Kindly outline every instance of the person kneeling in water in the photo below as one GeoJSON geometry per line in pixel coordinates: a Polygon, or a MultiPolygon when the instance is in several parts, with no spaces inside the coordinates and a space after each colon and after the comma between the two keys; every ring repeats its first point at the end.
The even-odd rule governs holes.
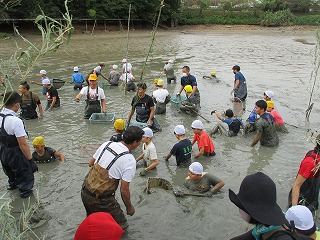
{"type": "Polygon", "coordinates": [[[45,141],[43,137],[41,136],[37,136],[32,142],[32,144],[35,150],[32,154],[32,158],[38,163],[45,163],[55,161],[57,156],[61,162],[64,162],[65,158],[65,156],[61,153],[49,147],[45,147],[45,141]]]}
{"type": "Polygon", "coordinates": [[[243,122],[238,118],[234,118],[234,114],[232,110],[231,109],[227,109],[225,114],[227,118],[223,118],[218,111],[215,110],[211,112],[211,116],[214,112],[220,121],[227,123],[229,128],[228,132],[219,122],[216,126],[215,126],[211,133],[214,134],[220,130],[221,134],[225,134],[225,135],[230,137],[237,136],[238,132],[239,132],[241,127],[243,127],[243,122]]]}

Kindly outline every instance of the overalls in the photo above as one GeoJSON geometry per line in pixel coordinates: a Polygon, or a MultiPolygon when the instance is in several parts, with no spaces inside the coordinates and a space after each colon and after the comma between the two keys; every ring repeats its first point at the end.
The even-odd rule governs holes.
{"type": "Polygon", "coordinates": [[[91,100],[89,96],[89,89],[90,87],[88,85],[87,97],[86,101],[85,114],[84,118],[87,119],[93,114],[91,113],[101,113],[101,105],[99,100],[98,99],[98,86],[96,89],[96,95],[95,99],[91,100]]]}
{"type": "Polygon", "coordinates": [[[4,123],[7,116],[13,116],[10,114],[7,115],[0,113],[0,117],[2,117],[2,123],[0,131],[0,158],[4,172],[8,176],[9,180],[8,179],[9,186],[14,187],[18,187],[21,193],[32,190],[34,183],[34,176],[28,159],[24,155],[21,150],[18,143],[17,139],[15,135],[8,135],[4,127],[4,123]]]}
{"type": "Polygon", "coordinates": [[[38,118],[38,116],[36,110],[37,105],[36,104],[33,98],[32,93],[31,91],[30,93],[31,103],[27,103],[22,101],[20,106],[21,108],[21,112],[20,116],[24,119],[28,120],[29,119],[33,119],[38,118]]]}
{"type": "Polygon", "coordinates": [[[88,216],[89,215],[95,212],[106,212],[110,213],[113,217],[123,229],[127,228],[128,224],[125,216],[114,196],[119,184],[119,179],[115,179],[109,178],[109,170],[118,158],[131,152],[127,151],[117,154],[114,150],[109,147],[112,142],[109,142],[104,148],[101,153],[96,162],[86,176],[82,187],[81,196],[88,216]],[[98,164],[102,156],[106,150],[112,153],[115,156],[106,169],[102,167],[98,164]]]}

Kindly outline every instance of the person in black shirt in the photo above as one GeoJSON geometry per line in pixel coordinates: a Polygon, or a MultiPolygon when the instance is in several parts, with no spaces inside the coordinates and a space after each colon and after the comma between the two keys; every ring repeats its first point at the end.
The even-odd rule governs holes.
{"type": "Polygon", "coordinates": [[[116,132],[117,133],[111,136],[110,141],[117,142],[121,142],[123,139],[123,133],[125,129],[125,121],[122,119],[116,119],[114,123],[114,128],[116,132]]]}
{"type": "Polygon", "coordinates": [[[47,105],[45,109],[46,110],[52,110],[54,108],[60,107],[60,100],[57,89],[55,87],[51,86],[50,80],[48,79],[43,80],[43,82],[44,87],[47,89],[46,97],[47,99],[47,105]]]}

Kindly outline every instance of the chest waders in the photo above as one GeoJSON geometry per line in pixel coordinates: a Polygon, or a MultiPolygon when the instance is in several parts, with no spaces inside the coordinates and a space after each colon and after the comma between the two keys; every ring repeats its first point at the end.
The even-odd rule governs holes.
{"type": "Polygon", "coordinates": [[[90,87],[88,85],[87,97],[86,102],[85,113],[84,118],[89,119],[93,112],[94,113],[101,113],[101,105],[99,100],[98,99],[98,86],[96,89],[96,95],[95,99],[91,100],[90,101],[89,94],[89,89],[90,87]]]}
{"type": "Polygon", "coordinates": [[[38,118],[38,116],[36,110],[37,105],[36,104],[32,95],[32,92],[30,92],[31,103],[27,103],[22,101],[20,106],[21,108],[21,117],[27,120],[29,119],[33,119],[38,118]]]}
{"type": "Polygon", "coordinates": [[[141,122],[146,123],[148,120],[150,116],[150,107],[146,105],[148,104],[145,102],[140,102],[141,99],[137,96],[135,97],[139,99],[136,100],[137,103],[135,104],[136,116],[136,120],[137,122],[141,122]]]}
{"type": "Polygon", "coordinates": [[[82,188],[90,195],[98,199],[114,195],[114,194],[118,187],[119,181],[118,179],[113,179],[109,178],[109,170],[118,158],[131,152],[127,151],[118,154],[112,149],[108,146],[113,142],[109,142],[104,148],[101,153],[96,162],[91,169],[85,178],[82,188]],[[113,159],[107,167],[106,169],[102,167],[98,164],[102,156],[106,150],[107,150],[114,155],[113,159]]]}
{"type": "Polygon", "coordinates": [[[20,149],[19,144],[15,135],[9,135],[4,128],[5,120],[7,116],[12,116],[11,114],[7,114],[7,115],[0,113],[0,117],[2,117],[2,123],[0,131],[0,158],[3,170],[8,177],[9,178],[8,182],[10,187],[18,187],[21,193],[26,191],[30,191],[33,187],[34,183],[34,176],[28,159],[24,155],[20,149]]]}

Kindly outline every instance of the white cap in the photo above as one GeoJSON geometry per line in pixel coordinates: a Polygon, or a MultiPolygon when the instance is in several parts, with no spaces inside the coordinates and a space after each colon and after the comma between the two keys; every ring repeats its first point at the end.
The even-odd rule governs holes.
{"type": "Polygon", "coordinates": [[[42,84],[50,85],[51,84],[49,79],[47,78],[46,78],[42,80],[42,84]]]}
{"type": "Polygon", "coordinates": [[[168,63],[169,63],[173,64],[174,62],[174,60],[170,59],[169,58],[168,63]]]}
{"type": "Polygon", "coordinates": [[[148,127],[142,129],[144,132],[143,136],[151,138],[153,137],[153,131],[148,127]]]}
{"type": "Polygon", "coordinates": [[[40,70],[40,74],[42,74],[46,75],[47,74],[46,70],[40,70]]]}
{"type": "Polygon", "coordinates": [[[74,67],[74,71],[76,72],[80,70],[79,69],[76,65],[76,67],[74,67]]]}
{"type": "Polygon", "coordinates": [[[113,65],[112,68],[114,69],[118,69],[118,66],[117,65],[113,65]]]}
{"type": "Polygon", "coordinates": [[[127,59],[122,59],[122,63],[126,63],[127,61],[127,59]]]}
{"type": "Polygon", "coordinates": [[[267,90],[269,91],[265,91],[265,96],[266,94],[269,98],[273,98],[275,94],[271,91],[267,90]]]}
{"type": "Polygon", "coordinates": [[[196,120],[192,122],[191,127],[197,129],[203,129],[203,124],[200,120],[196,120]]]}
{"type": "Polygon", "coordinates": [[[314,222],[313,217],[311,212],[306,206],[300,205],[295,205],[297,206],[293,206],[288,209],[285,215],[286,219],[290,222],[290,221],[294,221],[295,228],[296,228],[299,230],[309,230],[314,227],[314,222]]]}
{"type": "Polygon", "coordinates": [[[195,174],[202,174],[203,171],[203,167],[201,163],[197,162],[193,162],[189,167],[189,171],[195,174]]]}
{"type": "Polygon", "coordinates": [[[174,129],[174,133],[180,135],[184,135],[185,133],[185,127],[182,125],[177,125],[174,129]]]}

